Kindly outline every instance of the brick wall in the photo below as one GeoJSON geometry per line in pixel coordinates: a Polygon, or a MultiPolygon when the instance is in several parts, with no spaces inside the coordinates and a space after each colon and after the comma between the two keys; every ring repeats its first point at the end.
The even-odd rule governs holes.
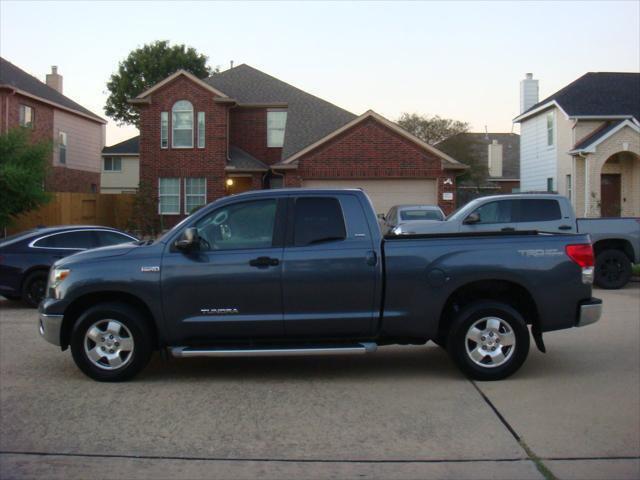
{"type": "Polygon", "coordinates": [[[98,193],[100,182],[100,173],[96,172],[92,172],[64,167],[55,166],[50,168],[45,183],[45,189],[49,191],[56,192],[98,193]]]}
{"type": "Polygon", "coordinates": [[[21,104],[29,106],[34,109],[34,127],[32,130],[32,138],[36,141],[45,140],[52,141],[53,133],[53,108],[47,104],[36,101],[18,94],[10,94],[5,91],[0,91],[0,132],[4,133],[9,129],[19,127],[19,108],[21,104]]]}
{"type": "Polygon", "coordinates": [[[230,143],[240,148],[265,163],[270,165],[281,160],[282,148],[271,148],[267,147],[267,108],[235,108],[230,111],[230,143]]]}
{"type": "MultiPolygon", "coordinates": [[[[154,197],[158,196],[158,179],[164,177],[176,178],[199,177],[207,177],[207,203],[225,194],[225,172],[227,152],[227,106],[214,103],[215,94],[184,77],[179,77],[151,94],[151,104],[140,106],[140,182],[147,182],[151,187],[154,197]],[[197,112],[205,111],[205,148],[201,149],[195,147],[197,143],[194,131],[194,148],[172,149],[171,128],[169,128],[169,148],[160,149],[160,114],[164,111],[169,112],[170,121],[172,105],[179,100],[189,100],[194,107],[194,129],[197,129],[197,112]]],[[[165,216],[163,222],[165,226],[171,226],[183,218],[185,214],[165,216]]],[[[184,212],[184,184],[182,180],[181,185],[181,211],[184,212]]]]}

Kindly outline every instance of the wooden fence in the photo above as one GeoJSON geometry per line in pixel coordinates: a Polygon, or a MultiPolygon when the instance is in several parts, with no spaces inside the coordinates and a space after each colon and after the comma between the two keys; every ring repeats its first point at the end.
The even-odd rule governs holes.
{"type": "Polygon", "coordinates": [[[52,194],[53,198],[46,204],[40,208],[27,213],[17,218],[7,230],[8,234],[20,232],[40,225],[44,226],[65,225],[82,225],[87,224],[113,227],[126,230],[130,223],[135,195],[131,194],[103,194],[58,192],[52,194]]]}

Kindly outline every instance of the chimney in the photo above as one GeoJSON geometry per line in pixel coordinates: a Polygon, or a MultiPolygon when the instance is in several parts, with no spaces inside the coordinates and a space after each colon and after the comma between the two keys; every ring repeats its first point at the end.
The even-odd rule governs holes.
{"type": "Polygon", "coordinates": [[[493,139],[492,143],[488,145],[488,168],[490,177],[503,177],[503,146],[495,139],[493,139]]]}
{"type": "Polygon", "coordinates": [[[234,63],[234,62],[232,59],[230,62],[230,69],[233,69],[234,63]]]}
{"type": "Polygon", "coordinates": [[[51,66],[51,73],[46,75],[46,84],[57,91],[62,94],[63,92],[63,77],[57,73],[57,66],[51,66]]]}
{"type": "Polygon", "coordinates": [[[538,85],[538,80],[533,79],[533,73],[527,73],[525,79],[521,80],[520,85],[520,113],[524,112],[534,105],[539,102],[538,85]]]}

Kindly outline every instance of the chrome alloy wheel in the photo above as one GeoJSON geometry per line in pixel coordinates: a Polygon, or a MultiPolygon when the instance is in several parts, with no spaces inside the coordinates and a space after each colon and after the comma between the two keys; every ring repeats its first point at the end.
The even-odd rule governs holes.
{"type": "Polygon", "coordinates": [[[474,363],[482,367],[489,368],[493,368],[498,367],[506,363],[512,356],[515,350],[516,344],[516,338],[512,328],[506,321],[496,317],[484,317],[473,323],[468,330],[465,339],[465,345],[467,354],[474,363]]]}
{"type": "Polygon", "coordinates": [[[96,322],[87,330],[84,340],[84,348],[88,359],[97,367],[106,370],[113,370],[121,368],[130,362],[133,356],[134,346],[133,336],[128,328],[118,320],[108,319],[104,319],[96,322]]]}

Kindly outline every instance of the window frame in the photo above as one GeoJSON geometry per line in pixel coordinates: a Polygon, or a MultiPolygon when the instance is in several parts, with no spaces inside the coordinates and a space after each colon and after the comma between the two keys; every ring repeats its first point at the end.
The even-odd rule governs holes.
{"type": "Polygon", "coordinates": [[[63,131],[58,131],[58,163],[66,165],[66,158],[68,142],[68,138],[67,133],[63,131]]]}
{"type": "Polygon", "coordinates": [[[32,106],[24,104],[19,104],[19,127],[34,129],[35,125],[35,110],[32,106]],[[27,108],[30,113],[30,122],[28,123],[25,122],[27,108]]]}
{"type": "Polygon", "coordinates": [[[177,216],[181,215],[181,182],[179,177],[158,177],[158,214],[168,216],[177,216]],[[161,197],[173,197],[177,196],[178,200],[178,205],[177,212],[165,213],[161,212],[161,197]],[[161,194],[161,186],[162,180],[166,179],[177,180],[178,188],[178,194],[161,194]]]}
{"type": "Polygon", "coordinates": [[[202,149],[206,148],[206,116],[204,111],[199,111],[196,116],[197,130],[197,148],[202,149]]]}
{"type": "Polygon", "coordinates": [[[286,127],[288,116],[287,109],[274,109],[267,109],[266,134],[266,140],[267,148],[283,148],[286,132],[286,127]],[[269,115],[273,113],[284,113],[284,124],[282,128],[274,129],[270,128],[269,121],[269,115]],[[282,144],[278,145],[272,145],[270,141],[270,137],[269,132],[273,130],[282,131],[282,144]]]}
{"type": "Polygon", "coordinates": [[[182,180],[184,180],[184,214],[189,215],[192,213],[187,209],[188,200],[187,202],[188,197],[203,197],[204,201],[200,207],[207,205],[207,177],[186,177],[182,180]],[[191,194],[187,193],[187,180],[204,180],[204,194],[191,194]]]}
{"type": "Polygon", "coordinates": [[[103,170],[101,171],[108,173],[118,173],[122,172],[122,157],[114,156],[106,156],[104,157],[103,158],[103,170]],[[107,160],[111,160],[112,168],[107,170],[106,166],[106,162],[107,160]],[[119,166],[118,170],[113,168],[114,161],[117,159],[119,162],[119,166]]]}
{"type": "Polygon", "coordinates": [[[553,111],[546,113],[546,143],[547,147],[553,147],[555,144],[555,115],[553,111]]]}
{"type": "MultiPolygon", "coordinates": [[[[173,105],[171,110],[172,114],[171,121],[171,145],[172,149],[194,149],[194,136],[195,132],[194,123],[194,110],[193,105],[190,101],[186,100],[177,100],[173,105]],[[175,136],[176,126],[175,128],[176,120],[176,113],[183,113],[185,112],[190,112],[191,128],[190,145],[186,146],[176,146],[175,142],[176,134],[175,136]],[[185,102],[189,104],[191,110],[177,110],[176,107],[180,102],[185,102]]],[[[189,130],[188,129],[181,129],[177,129],[182,131],[189,130]]]]}
{"type": "Polygon", "coordinates": [[[162,111],[160,117],[160,149],[169,149],[169,111],[162,111]]]}

